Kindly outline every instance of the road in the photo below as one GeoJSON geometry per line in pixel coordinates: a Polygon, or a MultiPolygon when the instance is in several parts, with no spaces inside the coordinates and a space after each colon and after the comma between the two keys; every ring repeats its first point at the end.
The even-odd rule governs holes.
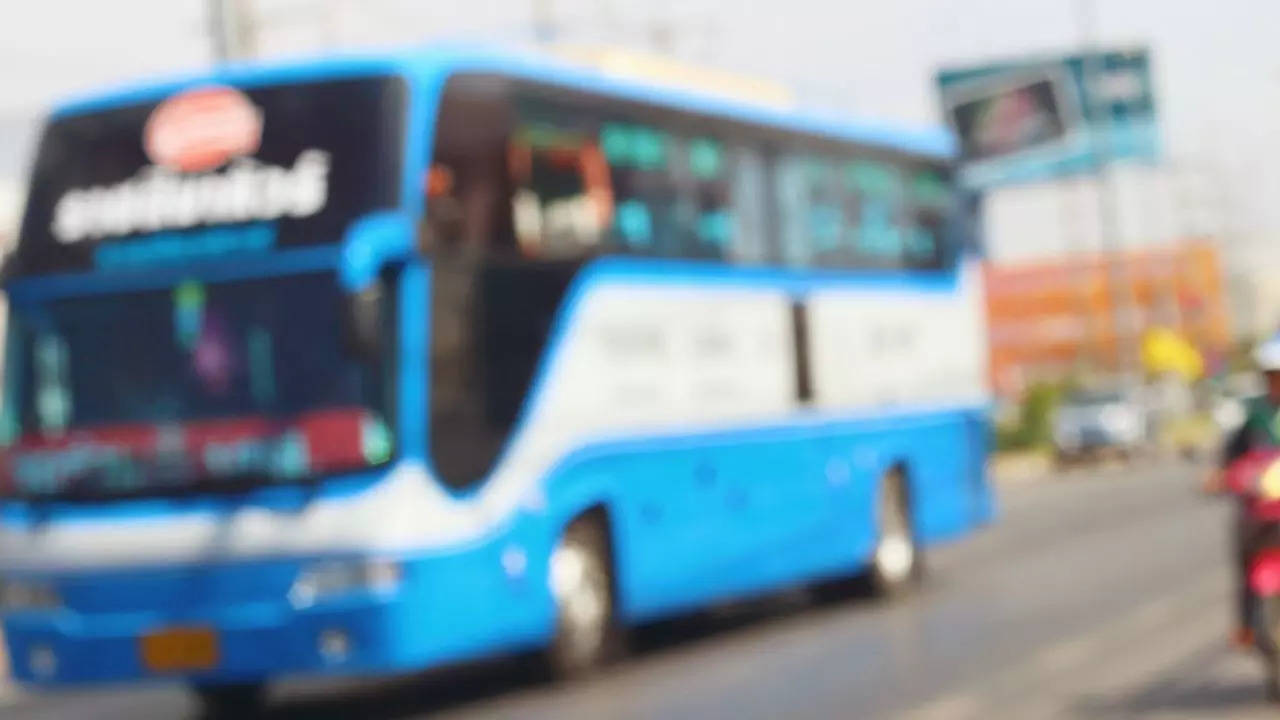
{"type": "MultiPolygon", "coordinates": [[[[1196,470],[1181,464],[1124,469],[1080,470],[1050,480],[1018,484],[1001,491],[1002,518],[975,537],[930,552],[928,580],[920,593],[894,604],[868,599],[818,605],[794,595],[712,619],[672,623],[640,633],[636,656],[598,677],[564,686],[541,684],[514,662],[354,687],[284,688],[270,715],[279,718],[521,718],[567,720],[582,718],[796,718],[899,717],[913,720],[971,718],[1273,717],[1278,712],[1262,703],[1261,674],[1256,657],[1227,648],[1229,605],[1225,503],[1196,495],[1196,470]]],[[[192,718],[194,711],[179,690],[157,688],[130,692],[94,692],[51,697],[17,697],[0,711],[4,718],[192,718]]]]}

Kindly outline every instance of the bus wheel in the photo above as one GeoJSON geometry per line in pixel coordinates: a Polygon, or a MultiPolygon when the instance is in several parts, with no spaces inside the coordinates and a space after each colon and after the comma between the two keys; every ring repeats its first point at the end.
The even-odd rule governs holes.
{"type": "Polygon", "coordinates": [[[264,708],[266,696],[266,683],[244,683],[223,685],[195,685],[193,691],[200,705],[203,717],[209,720],[218,720],[234,718],[250,718],[258,716],[264,708]]]}
{"type": "Polygon", "coordinates": [[[577,518],[566,528],[552,553],[549,565],[549,583],[557,614],[556,634],[548,650],[548,664],[553,675],[558,678],[568,678],[582,675],[598,667],[611,658],[618,648],[620,637],[616,623],[611,553],[606,523],[601,515],[592,513],[577,518]]]}
{"type": "Polygon", "coordinates": [[[919,578],[921,566],[920,557],[910,519],[909,503],[904,476],[900,470],[893,470],[885,476],[880,488],[877,537],[873,552],[869,576],[873,590],[877,595],[891,596],[900,594],[910,589],[919,578]]]}

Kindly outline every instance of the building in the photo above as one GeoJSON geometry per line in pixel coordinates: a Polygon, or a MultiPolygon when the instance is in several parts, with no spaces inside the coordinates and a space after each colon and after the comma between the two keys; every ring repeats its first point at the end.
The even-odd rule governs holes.
{"type": "Polygon", "coordinates": [[[1116,254],[1093,254],[1025,264],[988,264],[986,269],[988,314],[991,348],[992,380],[998,395],[1018,395],[1028,383],[1043,379],[1056,380],[1076,374],[1110,375],[1137,361],[1137,350],[1144,335],[1155,327],[1176,330],[1199,350],[1212,366],[1228,354],[1233,337],[1220,259],[1214,244],[1198,239],[1175,245],[1116,254]],[[1127,330],[1118,328],[1123,318],[1129,318],[1127,330]]]}

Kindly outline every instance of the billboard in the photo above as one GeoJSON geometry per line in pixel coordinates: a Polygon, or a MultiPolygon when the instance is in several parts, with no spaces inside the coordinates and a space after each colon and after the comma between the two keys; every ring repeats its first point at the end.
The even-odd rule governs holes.
{"type": "Polygon", "coordinates": [[[1223,356],[1231,345],[1231,325],[1218,251],[1210,242],[1191,240],[1173,246],[1126,253],[1072,258],[1022,265],[986,265],[985,281],[992,381],[997,394],[1014,397],[1024,391],[1026,383],[1037,379],[1060,380],[1081,369],[1081,362],[1091,362],[1095,371],[1120,367],[1123,343],[1135,338],[1116,331],[1115,263],[1123,262],[1131,305],[1144,334],[1157,327],[1175,331],[1207,358],[1223,356]]]}
{"type": "Polygon", "coordinates": [[[939,71],[937,80],[945,117],[959,139],[962,161],[961,180],[970,187],[981,188],[1092,171],[1109,159],[1123,159],[1153,162],[1159,155],[1149,57],[1144,49],[1104,51],[1053,58],[1001,62],[939,71]]]}

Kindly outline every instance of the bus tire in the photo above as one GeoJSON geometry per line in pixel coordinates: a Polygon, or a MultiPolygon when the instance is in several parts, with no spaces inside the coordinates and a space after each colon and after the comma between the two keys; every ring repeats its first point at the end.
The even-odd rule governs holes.
{"type": "Polygon", "coordinates": [[[265,706],[267,688],[265,682],[217,685],[195,685],[192,690],[198,701],[202,717],[208,720],[219,720],[235,718],[252,718],[260,715],[265,706]]]}
{"type": "Polygon", "coordinates": [[[879,485],[876,540],[873,547],[868,576],[869,583],[874,594],[884,597],[894,597],[912,590],[918,583],[923,567],[911,520],[910,501],[905,474],[900,467],[887,472],[879,485]]]}
{"type": "Polygon", "coordinates": [[[617,656],[621,648],[621,635],[617,623],[613,564],[607,520],[602,511],[592,511],[576,518],[566,527],[553,550],[548,566],[548,581],[556,611],[556,632],[546,652],[548,669],[554,679],[570,679],[588,674],[617,656]]]}

